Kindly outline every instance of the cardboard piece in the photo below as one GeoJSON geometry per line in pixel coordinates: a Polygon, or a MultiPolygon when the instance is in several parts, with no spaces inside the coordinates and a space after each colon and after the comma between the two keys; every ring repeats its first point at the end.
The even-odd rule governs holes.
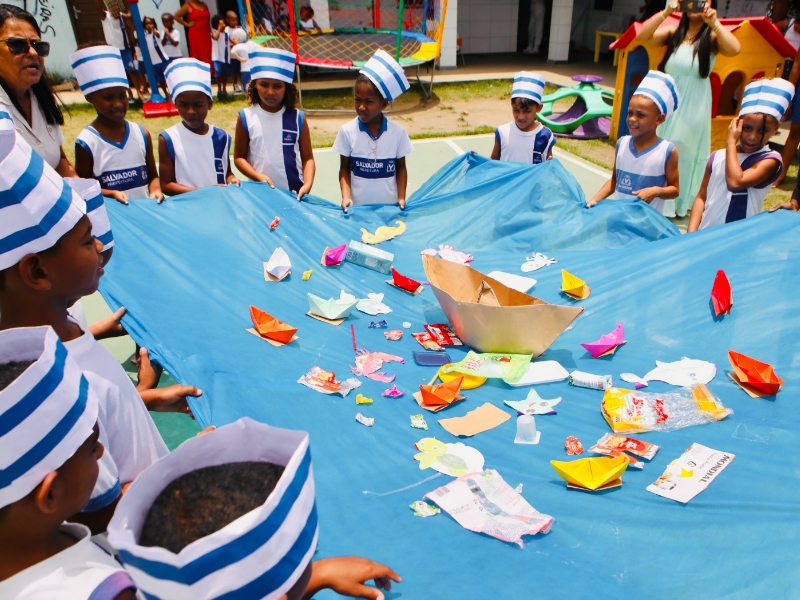
{"type": "Polygon", "coordinates": [[[311,293],[308,293],[309,307],[309,314],[312,316],[318,316],[327,321],[333,321],[346,319],[350,314],[356,305],[357,301],[353,301],[338,299],[332,299],[325,300],[311,293]]]}
{"type": "Polygon", "coordinates": [[[611,333],[602,335],[597,341],[590,342],[580,344],[593,358],[597,358],[614,354],[617,348],[626,342],[624,335],[623,323],[620,322],[616,328],[611,333]]]}
{"type": "Polygon", "coordinates": [[[580,307],[552,305],[532,296],[517,291],[467,266],[424,255],[423,260],[426,276],[437,299],[459,338],[468,346],[480,352],[508,353],[541,355],[584,309],[580,307]],[[486,296],[486,285],[491,289],[497,304],[493,305],[479,302],[480,295],[486,296]]]}
{"type": "MultiPolygon", "coordinates": [[[[261,336],[256,329],[252,328],[246,328],[245,331],[254,335],[276,347],[280,347],[286,345],[286,344],[261,336]]],[[[298,339],[298,336],[294,335],[287,343],[291,343],[298,339]]]]}
{"type": "Polygon", "coordinates": [[[621,487],[623,483],[621,477],[614,480],[595,489],[594,490],[567,482],[567,488],[581,491],[588,492],[600,491],[621,487]]]}
{"type": "Polygon", "coordinates": [[[320,315],[316,315],[309,311],[306,315],[320,321],[334,326],[338,326],[346,320],[346,318],[332,319],[328,319],[320,315]]]}
{"type": "Polygon", "coordinates": [[[264,277],[266,281],[275,282],[281,281],[291,273],[291,262],[285,251],[281,247],[277,247],[268,261],[264,263],[264,277]]]}
{"type": "Polygon", "coordinates": [[[394,256],[393,254],[361,243],[353,240],[352,239],[348,245],[344,260],[348,262],[369,268],[385,274],[389,274],[394,256]]]}
{"type": "Polygon", "coordinates": [[[777,394],[784,382],[774,371],[773,366],[729,349],[728,354],[730,363],[734,369],[734,373],[729,373],[730,377],[746,392],[753,398],[768,396],[777,394]]]}
{"type": "Polygon", "coordinates": [[[732,287],[724,271],[720,269],[716,275],[711,292],[711,298],[715,316],[718,317],[722,314],[729,314],[731,308],[733,304],[732,287]]]}
{"type": "Polygon", "coordinates": [[[286,344],[291,342],[298,329],[282,322],[276,318],[257,307],[250,305],[250,315],[256,331],[263,338],[277,342],[280,344],[286,344]]]}
{"type": "Polygon", "coordinates": [[[347,250],[347,243],[333,248],[326,247],[321,258],[321,264],[326,267],[339,266],[344,260],[345,254],[347,250]]]}
{"type": "Polygon", "coordinates": [[[406,225],[397,219],[395,227],[385,226],[379,226],[373,234],[363,228],[359,229],[362,233],[362,242],[369,244],[377,244],[381,242],[389,240],[402,234],[407,230],[406,225]]]}
{"type": "Polygon", "coordinates": [[[628,461],[623,455],[614,457],[591,457],[570,461],[550,461],[557,474],[575,487],[592,491],[597,491],[619,479],[621,485],[621,475],[627,469],[628,461]]]}
{"type": "Polygon", "coordinates": [[[487,402],[473,411],[468,412],[465,416],[439,420],[440,425],[451,434],[457,436],[472,436],[485,431],[492,429],[509,420],[512,417],[506,412],[490,403],[487,402]]]}
{"type": "Polygon", "coordinates": [[[401,290],[411,294],[416,295],[422,292],[424,288],[422,284],[408,277],[402,275],[392,267],[391,271],[393,278],[392,280],[387,280],[387,283],[401,290]]]}
{"type": "Polygon", "coordinates": [[[588,298],[591,293],[591,288],[582,280],[576,277],[562,268],[562,286],[561,291],[566,295],[574,299],[580,300],[588,298]]]}

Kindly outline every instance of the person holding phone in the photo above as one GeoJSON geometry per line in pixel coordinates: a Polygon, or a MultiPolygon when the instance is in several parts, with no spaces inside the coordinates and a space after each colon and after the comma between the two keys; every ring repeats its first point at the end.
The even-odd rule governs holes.
{"type": "Polygon", "coordinates": [[[663,211],[664,216],[685,216],[694,201],[703,179],[710,151],[712,90],[708,77],[713,67],[717,52],[727,56],[737,56],[741,50],[741,45],[731,32],[724,28],[717,17],[716,0],[670,0],[666,7],[644,23],[637,37],[641,44],[653,47],[666,46],[666,52],[658,69],[674,77],[682,101],[673,117],[658,127],[658,136],[675,144],[679,153],[680,194],[676,199],[666,201],[663,211]],[[664,24],[667,17],[682,8],[683,12],[678,25],[664,24]]]}

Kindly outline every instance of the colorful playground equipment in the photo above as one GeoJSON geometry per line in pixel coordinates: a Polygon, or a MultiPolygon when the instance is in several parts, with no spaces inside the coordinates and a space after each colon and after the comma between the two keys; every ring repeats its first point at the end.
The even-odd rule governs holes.
{"type": "MultiPolygon", "coordinates": [[[[440,55],[447,0],[306,0],[301,7],[298,0],[246,0],[246,22],[253,34],[253,41],[262,45],[291,51],[298,55],[298,65],[336,69],[357,70],[379,49],[386,51],[405,67],[415,67],[417,80],[426,96],[431,96],[436,61],[440,55]],[[429,63],[431,75],[427,88],[420,79],[420,67],[429,63]]],[[[302,85],[298,68],[297,84],[302,96],[302,85]]]]}
{"type": "MultiPolygon", "coordinates": [[[[738,112],[743,88],[754,79],[780,77],[783,71],[785,60],[794,57],[796,53],[775,25],[765,17],[720,18],[721,25],[730,31],[740,42],[743,50],[737,57],[728,57],[718,54],[712,72],[708,75],[712,88],[712,113],[711,150],[724,148],[729,124],[738,112]]],[[[622,116],[633,92],[649,69],[656,69],[663,57],[666,48],[643,46],[635,39],[643,24],[635,23],[609,48],[621,51],[615,86],[614,106],[611,121],[610,137],[614,140],[628,134],[628,127],[622,116]]],[[[677,26],[682,14],[673,12],[660,26],[677,26]]]]}
{"type": "Polygon", "coordinates": [[[596,84],[604,78],[593,75],[576,75],[571,78],[579,83],[571,87],[564,87],[542,98],[542,108],[537,114],[537,119],[550,129],[555,135],[580,139],[596,139],[608,137],[610,127],[614,94],[601,89],[596,84]],[[575,101],[566,112],[554,114],[553,109],[555,102],[566,99],[575,96],[575,101]]]}

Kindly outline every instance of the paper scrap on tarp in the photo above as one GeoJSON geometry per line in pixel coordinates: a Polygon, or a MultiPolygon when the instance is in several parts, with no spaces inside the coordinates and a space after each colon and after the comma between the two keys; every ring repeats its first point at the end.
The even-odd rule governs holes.
{"type": "Polygon", "coordinates": [[[520,414],[535,415],[545,415],[558,414],[554,407],[562,401],[561,397],[550,399],[542,399],[535,390],[530,390],[525,400],[504,400],[504,403],[515,410],[520,414]]]}
{"type": "Polygon", "coordinates": [[[338,393],[345,397],[352,390],[359,387],[361,383],[358,379],[354,378],[347,379],[343,382],[336,380],[334,371],[325,371],[318,366],[314,366],[299,378],[297,382],[323,394],[334,394],[338,393]]]}
{"type": "Polygon", "coordinates": [[[569,375],[562,365],[556,361],[550,360],[538,361],[529,363],[520,377],[514,380],[502,379],[505,383],[513,387],[517,387],[562,381],[567,379],[569,375]]]}
{"type": "Polygon", "coordinates": [[[395,227],[387,226],[379,226],[373,234],[363,228],[359,229],[362,233],[361,239],[363,243],[370,244],[376,244],[387,241],[404,233],[407,229],[405,224],[397,219],[395,227]]]}
{"type": "Polygon", "coordinates": [[[308,281],[310,278],[313,272],[313,270],[308,270],[302,273],[302,280],[304,281],[308,281]]]}
{"type": "Polygon", "coordinates": [[[448,245],[439,245],[438,249],[429,248],[421,251],[419,254],[431,256],[438,256],[442,259],[450,262],[454,262],[460,264],[467,264],[475,260],[471,254],[462,252],[457,250],[453,247],[448,245]]]}
{"type": "Polygon", "coordinates": [[[392,382],[397,375],[388,375],[380,370],[385,363],[392,362],[405,363],[402,357],[381,352],[371,352],[363,348],[358,348],[356,352],[355,366],[350,366],[351,372],[357,376],[364,376],[373,380],[388,383],[392,382]]]}
{"type": "Polygon", "coordinates": [[[359,393],[359,394],[356,395],[356,403],[357,405],[366,404],[372,404],[373,402],[372,398],[367,397],[359,393]]]}
{"type": "Polygon", "coordinates": [[[497,539],[524,547],[522,536],[549,532],[554,520],[552,516],[540,513],[506,482],[496,470],[488,469],[481,473],[473,473],[462,476],[450,483],[425,494],[424,498],[433,502],[446,512],[460,525],[467,530],[488,535],[497,539]]]}
{"type": "Polygon", "coordinates": [[[621,379],[629,383],[640,384],[636,387],[646,387],[649,381],[662,381],[671,385],[686,387],[701,384],[707,384],[714,379],[717,371],[716,365],[707,361],[683,357],[679,361],[669,362],[656,361],[656,368],[648,372],[645,376],[640,378],[632,373],[624,373],[620,375],[621,379]]]}
{"type": "Polygon", "coordinates": [[[484,456],[477,450],[460,442],[452,444],[440,441],[435,438],[424,438],[415,443],[415,448],[420,451],[412,457],[419,462],[420,470],[431,468],[438,472],[455,477],[483,470],[484,462],[484,456]]]}
{"type": "Polygon", "coordinates": [[[437,507],[427,503],[423,501],[416,501],[409,505],[414,512],[414,516],[421,517],[429,517],[434,516],[441,513],[441,510],[437,507]]]}
{"type": "Polygon", "coordinates": [[[727,452],[715,450],[695,442],[678,458],[669,463],[664,473],[652,484],[647,486],[646,490],[663,497],[685,504],[707,488],[712,481],[734,460],[735,455],[727,452]]]}
{"type": "Polygon", "coordinates": [[[387,389],[382,392],[382,396],[387,397],[398,398],[403,396],[404,392],[396,387],[396,385],[392,385],[387,389]]]}
{"type": "Polygon", "coordinates": [[[555,259],[549,258],[541,252],[534,252],[526,258],[526,262],[521,267],[522,272],[531,272],[540,269],[544,267],[559,262],[555,259]]]}
{"type": "Polygon", "coordinates": [[[375,418],[370,418],[363,416],[360,412],[355,414],[355,418],[358,422],[368,427],[372,427],[374,424],[375,418]]]}
{"type": "MultiPolygon", "coordinates": [[[[384,314],[391,313],[393,310],[383,303],[384,294],[368,293],[366,298],[357,300],[356,308],[360,311],[373,316],[380,314],[384,314]]],[[[340,297],[343,299],[347,297],[352,298],[354,297],[343,292],[342,292],[340,297]]]]}
{"type": "Polygon", "coordinates": [[[424,430],[428,430],[428,426],[422,414],[415,415],[410,415],[410,421],[411,427],[424,430]]]}
{"type": "Polygon", "coordinates": [[[464,416],[438,420],[440,425],[451,434],[457,436],[472,436],[487,431],[496,427],[509,420],[512,417],[506,412],[490,403],[486,402],[481,406],[469,412],[464,416]]]}

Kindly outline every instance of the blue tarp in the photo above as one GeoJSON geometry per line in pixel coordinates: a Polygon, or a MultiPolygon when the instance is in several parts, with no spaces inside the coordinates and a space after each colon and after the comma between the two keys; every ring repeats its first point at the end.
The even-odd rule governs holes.
{"type": "MultiPolygon", "coordinates": [[[[125,327],[179,381],[200,386],[205,394],[191,404],[200,424],[222,425],[245,415],[274,425],[310,431],[321,525],[319,556],[358,554],[389,564],[405,578],[395,598],[744,598],[797,596],[800,548],[797,524],[800,463],[797,406],[800,322],[795,309],[800,271],[796,214],[781,211],[686,236],[641,201],[606,202],[586,211],[578,184],[555,160],[533,169],[467,155],[448,164],[412,197],[403,215],[394,207],[356,207],[349,216],[321,200],[298,203],[287,194],[260,184],[202,190],[158,205],[152,202],[108,203],[117,244],[100,289],[112,308],[126,305],[125,327]],[[344,243],[400,217],[408,226],[407,233],[379,246],[394,253],[399,272],[424,280],[419,250],[448,243],[475,256],[474,268],[518,273],[527,253],[542,250],[560,261],[532,274],[539,281],[530,293],[553,304],[572,302],[559,293],[562,266],[588,282],[593,290],[583,313],[544,355],[567,368],[617,376],[626,370],[643,375],[659,360],[670,361],[686,356],[715,362],[720,370],[710,386],[736,414],[718,423],[641,436],[663,448],[642,472],[625,472],[623,487],[594,495],[566,489],[548,461],[564,459],[564,438],[574,434],[588,447],[609,430],[599,411],[601,392],[556,383],[536,387],[542,398],[564,397],[556,415],[536,418],[543,439],[538,446],[514,445],[515,420],[463,441],[484,453],[487,467],[497,469],[510,485],[524,484],[523,495],[535,508],[556,518],[551,533],[526,539],[524,549],[464,530],[447,515],[418,519],[407,506],[449,479],[422,471],[413,459],[415,442],[426,436],[457,442],[436,420],[462,415],[487,401],[511,412],[501,401],[524,398],[528,388],[513,389],[496,380],[466,393],[467,400],[435,415],[427,412],[428,432],[410,428],[409,415],[421,412],[410,394],[433,377],[433,368],[415,366],[410,352],[421,349],[409,334],[445,317],[429,288],[414,298],[385,284],[386,276],[351,264],[328,270],[319,264],[324,247],[344,243]],[[376,400],[372,406],[356,406],[354,397],[324,396],[295,383],[315,363],[345,379],[354,360],[349,324],[354,324],[359,346],[403,355],[407,362],[396,367],[398,387],[407,393],[400,400],[380,397],[387,385],[365,379],[359,391],[376,400]],[[685,506],[644,491],[693,441],[736,454],[736,459],[704,492],[685,506]],[[306,293],[336,297],[342,288],[362,298],[369,292],[386,293],[391,329],[408,320],[413,326],[398,343],[386,341],[381,330],[366,327],[375,317],[356,312],[339,328],[308,318],[306,293]],[[726,377],[728,348],[771,363],[787,382],[777,397],[753,400],[726,377]],[[246,332],[251,303],[299,328],[297,342],[279,349],[246,332]],[[592,360],[579,344],[611,331],[622,320],[628,342],[612,357],[592,360]],[[724,269],[732,282],[735,303],[731,315],[714,320],[708,294],[718,269],[724,269]],[[264,282],[262,265],[278,245],[292,258],[293,274],[281,283],[264,282]],[[370,429],[354,421],[357,410],[376,420],[370,429]],[[282,219],[276,230],[267,227],[276,215],[282,219]],[[314,275],[302,282],[301,273],[311,268],[314,275]]],[[[666,384],[652,383],[651,391],[670,389],[666,384]]],[[[465,351],[448,350],[455,360],[465,351]]]]}

